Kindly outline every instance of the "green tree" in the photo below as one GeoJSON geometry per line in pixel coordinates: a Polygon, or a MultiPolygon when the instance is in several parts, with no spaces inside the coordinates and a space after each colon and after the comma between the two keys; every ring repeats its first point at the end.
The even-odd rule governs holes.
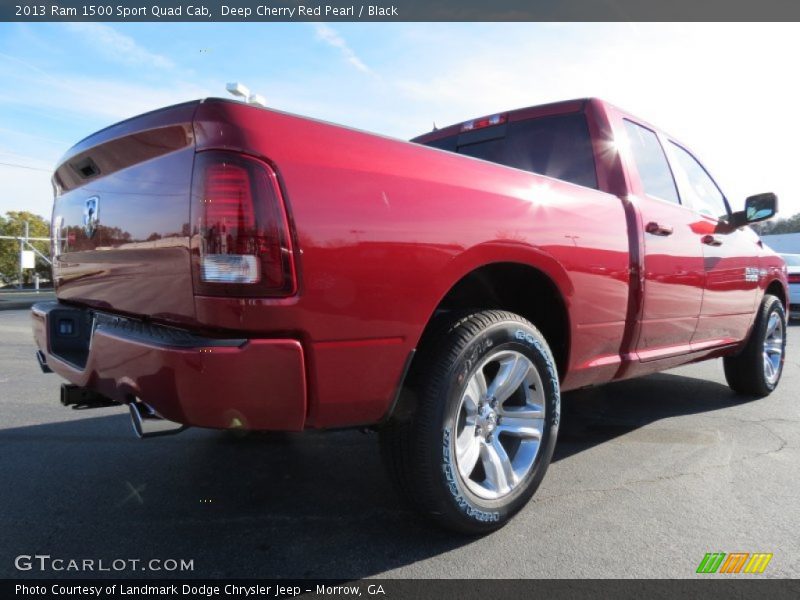
{"type": "Polygon", "coordinates": [[[756,224],[752,227],[761,235],[776,234],[795,233],[800,232],[800,213],[787,218],[771,220],[756,224]]]}
{"type": "MultiPolygon", "coordinates": [[[[0,216],[0,235],[7,236],[22,236],[25,232],[25,221],[29,224],[29,237],[50,237],[50,226],[48,221],[38,215],[25,211],[8,211],[4,217],[0,216]]],[[[15,240],[0,240],[0,280],[6,283],[18,282],[19,264],[19,242],[15,240]]],[[[37,255],[35,273],[39,274],[40,278],[51,279],[50,265],[37,255]]],[[[38,251],[46,256],[50,255],[50,245],[47,241],[32,242],[38,251]]],[[[25,283],[29,283],[33,280],[34,271],[25,270],[25,283]]]]}

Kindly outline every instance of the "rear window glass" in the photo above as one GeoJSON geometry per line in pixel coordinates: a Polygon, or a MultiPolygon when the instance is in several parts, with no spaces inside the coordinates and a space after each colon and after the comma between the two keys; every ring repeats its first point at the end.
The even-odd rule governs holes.
{"type": "Polygon", "coordinates": [[[518,121],[484,128],[425,143],[427,145],[551,177],[592,188],[598,188],[591,139],[584,113],[573,113],[518,121]]]}

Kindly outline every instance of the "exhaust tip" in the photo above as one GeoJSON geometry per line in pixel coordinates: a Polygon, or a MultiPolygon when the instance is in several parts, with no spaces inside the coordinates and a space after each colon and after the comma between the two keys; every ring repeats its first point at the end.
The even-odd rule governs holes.
{"type": "Polygon", "coordinates": [[[135,400],[128,404],[131,417],[131,423],[133,431],[137,438],[142,439],[179,434],[190,427],[169,421],[159,416],[153,408],[142,402],[135,400]]]}

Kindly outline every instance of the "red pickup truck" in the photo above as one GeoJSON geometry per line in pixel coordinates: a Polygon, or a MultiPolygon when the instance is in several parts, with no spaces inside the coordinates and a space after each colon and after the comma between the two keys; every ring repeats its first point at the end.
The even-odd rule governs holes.
{"type": "Polygon", "coordinates": [[[559,423],[560,392],[656,372],[690,362],[723,357],[726,378],[735,393],[764,397],[778,385],[784,361],[787,285],[785,264],[746,225],[775,215],[778,199],[771,193],[747,198],[744,210],[734,212],[711,176],[685,145],[642,120],[597,99],[576,100],[506,112],[439,129],[406,142],[226,100],[210,99],[169,107],[116,124],[85,139],[68,151],[54,173],[53,253],[58,302],[37,304],[31,312],[40,365],[65,377],[61,402],[80,408],[128,404],[137,434],[150,435],[158,418],[184,426],[293,431],[314,428],[370,427],[379,430],[381,451],[398,488],[414,507],[450,529],[485,533],[502,525],[533,496],[551,459],[559,423]]]}

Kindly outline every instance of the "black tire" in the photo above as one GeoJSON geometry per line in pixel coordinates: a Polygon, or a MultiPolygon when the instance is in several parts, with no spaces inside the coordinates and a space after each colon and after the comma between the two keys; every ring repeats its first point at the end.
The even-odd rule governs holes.
{"type": "Polygon", "coordinates": [[[530,322],[515,314],[493,310],[441,321],[435,334],[427,336],[416,357],[404,393],[414,397],[414,409],[394,417],[380,431],[381,450],[390,475],[401,494],[413,507],[445,528],[468,534],[488,533],[505,525],[530,499],[542,481],[553,454],[560,415],[560,391],[555,361],[543,336],[530,322]],[[520,387],[512,388],[519,378],[520,387]],[[459,469],[469,471],[465,477],[459,469]]]}
{"type": "Polygon", "coordinates": [[[723,361],[726,380],[731,389],[738,394],[751,397],[766,397],[777,387],[782,373],[785,357],[786,335],[786,316],[782,303],[777,297],[767,294],[763,299],[747,342],[743,349],[735,356],[725,357],[723,361]],[[780,330],[781,336],[780,342],[774,344],[781,349],[778,364],[774,369],[774,376],[771,376],[765,363],[765,342],[771,331],[770,324],[777,318],[777,326],[780,330]]]}

